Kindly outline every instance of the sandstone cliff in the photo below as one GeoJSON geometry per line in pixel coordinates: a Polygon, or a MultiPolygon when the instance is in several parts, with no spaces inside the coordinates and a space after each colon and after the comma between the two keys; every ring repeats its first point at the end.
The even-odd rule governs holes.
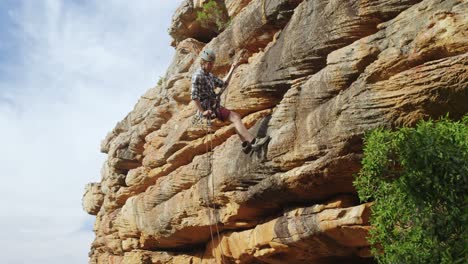
{"type": "Polygon", "coordinates": [[[162,84],[147,91],[136,104],[134,109],[106,136],[100,150],[109,155],[101,170],[102,182],[88,184],[83,199],[83,208],[96,217],[95,230],[96,238],[91,246],[90,263],[373,263],[366,238],[370,204],[359,204],[352,182],[354,173],[359,171],[364,132],[373,128],[412,125],[421,118],[435,118],[447,113],[456,118],[468,113],[468,2],[464,0],[234,0],[218,1],[230,17],[230,24],[222,33],[198,23],[194,12],[206,1],[186,1],[176,11],[170,31],[177,51],[162,84]],[[210,127],[193,123],[194,106],[190,102],[190,77],[199,64],[198,53],[205,48],[216,50],[218,57],[214,71],[221,76],[227,72],[235,54],[244,49],[248,51],[248,61],[237,69],[226,94],[225,105],[242,115],[244,123],[257,135],[269,135],[271,140],[264,148],[248,155],[243,154],[232,124],[216,122],[210,127]]]}

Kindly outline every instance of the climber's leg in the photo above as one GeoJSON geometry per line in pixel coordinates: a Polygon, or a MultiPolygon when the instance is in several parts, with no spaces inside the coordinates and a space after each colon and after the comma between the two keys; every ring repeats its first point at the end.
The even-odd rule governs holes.
{"type": "Polygon", "coordinates": [[[233,123],[237,133],[240,138],[242,142],[249,142],[249,143],[253,141],[254,137],[247,129],[242,122],[241,118],[239,114],[235,112],[227,110],[226,108],[222,107],[220,110],[222,113],[224,109],[228,111],[229,111],[228,120],[233,123]]]}

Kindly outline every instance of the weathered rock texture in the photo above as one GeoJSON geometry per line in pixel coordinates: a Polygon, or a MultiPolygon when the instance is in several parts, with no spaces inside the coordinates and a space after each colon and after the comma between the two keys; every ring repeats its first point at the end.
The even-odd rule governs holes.
{"type": "Polygon", "coordinates": [[[100,149],[109,156],[102,169],[102,182],[88,185],[83,200],[83,207],[87,212],[96,216],[95,228],[96,238],[91,247],[90,263],[373,263],[366,237],[369,227],[369,204],[359,204],[352,183],[354,174],[359,171],[364,133],[371,128],[411,125],[421,119],[436,118],[449,112],[451,117],[458,118],[468,112],[468,2],[460,0],[314,0],[219,0],[230,16],[230,25],[219,34],[209,29],[200,28],[194,13],[204,1],[185,1],[175,14],[170,31],[176,45],[176,54],[163,82],[143,95],[134,108],[107,136],[100,149]],[[190,102],[190,77],[199,64],[198,53],[208,47],[215,50],[219,56],[213,71],[221,76],[226,73],[233,58],[241,50],[248,50],[248,62],[237,69],[226,93],[226,105],[242,115],[244,123],[255,135],[272,137],[266,146],[248,155],[242,153],[233,125],[216,121],[209,128],[202,124],[193,124],[194,107],[190,102]]]}

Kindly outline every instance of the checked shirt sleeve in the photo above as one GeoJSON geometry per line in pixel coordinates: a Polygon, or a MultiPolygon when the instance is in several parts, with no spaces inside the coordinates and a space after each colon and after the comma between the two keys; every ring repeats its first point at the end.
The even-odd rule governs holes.
{"type": "Polygon", "coordinates": [[[201,100],[201,93],[203,88],[202,85],[202,79],[200,75],[196,73],[192,77],[192,82],[191,95],[191,99],[194,100],[196,99],[201,100]]]}
{"type": "Polygon", "coordinates": [[[225,82],[217,77],[215,76],[213,76],[213,80],[215,85],[215,87],[223,88],[225,86],[225,82]]]}

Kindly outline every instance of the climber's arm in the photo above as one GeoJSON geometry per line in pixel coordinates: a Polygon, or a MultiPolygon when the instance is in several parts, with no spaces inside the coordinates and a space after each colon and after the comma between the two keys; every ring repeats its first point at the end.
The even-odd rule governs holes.
{"type": "Polygon", "coordinates": [[[234,70],[240,65],[242,60],[244,60],[244,58],[246,55],[246,51],[244,50],[242,50],[238,55],[231,66],[231,67],[228,73],[223,80],[224,82],[224,89],[228,85],[232,77],[234,70]]]}
{"type": "Polygon", "coordinates": [[[238,62],[234,62],[231,67],[228,73],[223,80],[224,81],[224,85],[226,86],[228,85],[230,81],[234,71],[237,67],[239,64],[238,62]]]}
{"type": "Polygon", "coordinates": [[[195,105],[198,111],[202,113],[204,112],[204,110],[202,106],[200,101],[197,99],[193,99],[195,105]]]}

